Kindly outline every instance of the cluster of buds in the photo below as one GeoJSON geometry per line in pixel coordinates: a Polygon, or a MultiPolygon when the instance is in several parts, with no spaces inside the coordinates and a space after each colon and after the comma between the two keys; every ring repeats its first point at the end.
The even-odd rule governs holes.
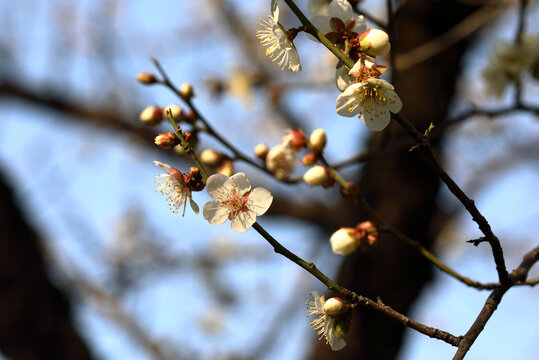
{"type": "Polygon", "coordinates": [[[353,252],[358,248],[363,251],[368,251],[378,243],[379,233],[374,224],[370,221],[366,221],[359,224],[354,228],[341,228],[332,235],[330,239],[332,250],[335,254],[343,255],[347,255],[353,252]]]}
{"type": "Polygon", "coordinates": [[[312,166],[317,162],[325,147],[327,142],[327,137],[325,131],[322,129],[316,129],[310,135],[308,144],[311,152],[306,155],[302,158],[302,164],[305,166],[312,166]]]}
{"type": "Polygon", "coordinates": [[[297,130],[291,130],[290,132],[283,136],[281,143],[269,149],[265,144],[258,144],[255,148],[255,155],[265,161],[267,169],[279,180],[284,180],[288,178],[293,171],[296,164],[298,153],[301,149],[307,146],[307,139],[301,129],[297,130]]]}
{"type": "Polygon", "coordinates": [[[212,149],[205,149],[200,155],[200,160],[203,164],[213,168],[217,169],[216,172],[230,177],[234,172],[234,164],[233,160],[229,158],[226,154],[224,154],[212,149]]]}

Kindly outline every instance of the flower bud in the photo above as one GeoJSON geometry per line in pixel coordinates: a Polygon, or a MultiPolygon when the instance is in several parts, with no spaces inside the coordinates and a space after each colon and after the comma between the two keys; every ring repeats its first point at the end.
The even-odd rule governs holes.
{"type": "Polygon", "coordinates": [[[156,145],[157,145],[165,149],[170,149],[179,144],[181,142],[180,141],[176,134],[171,132],[169,132],[165,134],[160,134],[156,136],[154,141],[156,145]]]}
{"type": "Polygon", "coordinates": [[[347,255],[351,253],[356,250],[360,243],[358,233],[356,229],[352,228],[341,228],[334,233],[330,238],[330,242],[332,250],[335,254],[343,255],[347,255]]]}
{"type": "Polygon", "coordinates": [[[168,111],[170,110],[172,118],[178,123],[184,120],[185,118],[185,114],[183,110],[180,106],[175,104],[172,104],[165,107],[166,114],[168,117],[168,111]]]}
{"type": "Polygon", "coordinates": [[[356,225],[356,229],[359,235],[360,241],[360,249],[363,251],[369,251],[377,244],[379,236],[379,232],[377,230],[375,224],[370,221],[366,221],[356,225]]]}
{"type": "Polygon", "coordinates": [[[381,30],[377,29],[368,29],[360,34],[358,38],[360,42],[361,47],[361,51],[367,54],[372,56],[385,55],[389,53],[391,47],[390,45],[389,38],[387,33],[381,30]]]}
{"type": "Polygon", "coordinates": [[[143,84],[148,85],[154,84],[154,83],[158,82],[158,81],[154,74],[147,72],[141,72],[136,75],[137,82],[138,81],[143,84]]]}
{"type": "Polygon", "coordinates": [[[159,124],[163,119],[164,114],[163,113],[163,109],[159,107],[152,106],[148,106],[141,112],[139,117],[140,121],[146,124],[151,126],[159,124]]]}
{"type": "Polygon", "coordinates": [[[259,158],[263,160],[265,160],[267,155],[269,151],[268,145],[260,143],[262,144],[257,144],[254,149],[254,154],[259,158]]]}
{"type": "Polygon", "coordinates": [[[318,155],[315,153],[309,153],[303,157],[301,161],[304,166],[311,166],[315,164],[318,159],[318,155]]]}
{"type": "Polygon", "coordinates": [[[341,298],[332,297],[325,302],[323,306],[323,310],[327,315],[335,317],[338,316],[342,315],[346,310],[346,305],[341,298]]]}
{"type": "Polygon", "coordinates": [[[296,151],[300,150],[307,145],[307,140],[302,130],[298,129],[299,130],[291,130],[289,134],[285,135],[282,142],[283,144],[287,144],[296,151]]]}
{"type": "Polygon", "coordinates": [[[322,152],[326,144],[327,140],[326,134],[323,129],[315,129],[311,134],[309,140],[310,144],[310,148],[314,151],[318,153],[322,152]]]}
{"type": "Polygon", "coordinates": [[[183,99],[191,99],[193,96],[194,98],[194,91],[192,85],[189,83],[183,83],[180,87],[179,91],[180,95],[183,99]]]}
{"type": "Polygon", "coordinates": [[[326,184],[330,183],[332,179],[328,169],[320,165],[316,165],[308,170],[304,175],[303,178],[305,182],[312,186],[323,186],[326,184]]]}
{"type": "Polygon", "coordinates": [[[233,175],[234,171],[234,163],[232,160],[228,159],[226,159],[219,168],[217,172],[221,174],[223,174],[229,177],[233,175]]]}
{"type": "Polygon", "coordinates": [[[221,165],[225,159],[224,155],[212,149],[205,149],[200,155],[200,159],[202,163],[208,166],[213,167],[217,167],[221,165]]]}

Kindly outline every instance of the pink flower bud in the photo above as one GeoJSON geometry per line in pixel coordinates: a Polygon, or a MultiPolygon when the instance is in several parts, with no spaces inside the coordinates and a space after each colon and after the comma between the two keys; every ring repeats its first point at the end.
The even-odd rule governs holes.
{"type": "Polygon", "coordinates": [[[171,132],[169,132],[165,134],[160,134],[156,136],[154,141],[156,145],[166,149],[170,149],[179,144],[181,142],[180,141],[176,134],[171,132]]]}
{"type": "Polygon", "coordinates": [[[321,153],[323,150],[326,144],[327,140],[326,134],[323,129],[315,129],[311,134],[309,140],[311,149],[317,153],[321,153]]]}
{"type": "Polygon", "coordinates": [[[291,147],[296,151],[300,150],[307,145],[307,140],[302,130],[298,129],[299,130],[291,130],[290,134],[289,134],[285,136],[286,140],[284,138],[283,140],[283,144],[287,140],[289,140],[288,144],[291,147]]]}
{"type": "Polygon", "coordinates": [[[138,81],[143,84],[148,85],[150,85],[158,82],[158,81],[154,74],[147,72],[141,72],[136,75],[137,82],[138,81]]]}
{"type": "Polygon", "coordinates": [[[179,91],[180,95],[183,99],[191,99],[193,96],[194,98],[194,91],[192,85],[189,83],[183,83],[180,87],[179,91]]]}
{"type": "Polygon", "coordinates": [[[309,153],[303,157],[301,161],[304,166],[311,166],[315,164],[318,159],[318,155],[315,153],[309,153]]]}
{"type": "Polygon", "coordinates": [[[388,35],[387,33],[381,30],[377,29],[368,29],[360,34],[358,38],[361,46],[361,50],[368,55],[375,56],[388,54],[391,48],[388,35]]]}
{"type": "Polygon", "coordinates": [[[356,229],[359,235],[360,241],[360,249],[364,251],[370,250],[378,243],[379,233],[376,228],[375,224],[370,221],[366,221],[356,225],[356,229]]]}
{"type": "Polygon", "coordinates": [[[342,315],[346,310],[346,305],[343,301],[342,299],[336,297],[332,297],[325,302],[323,306],[323,311],[328,315],[334,317],[342,315]]]}
{"type": "Polygon", "coordinates": [[[254,149],[254,154],[259,158],[263,160],[265,160],[269,150],[268,146],[265,144],[257,144],[254,149]]]}
{"type": "Polygon", "coordinates": [[[225,175],[229,177],[234,173],[234,163],[232,160],[228,159],[226,159],[222,164],[218,170],[218,173],[225,175]]]}
{"type": "Polygon", "coordinates": [[[163,119],[164,113],[163,115],[163,110],[161,107],[149,106],[148,105],[141,113],[139,117],[140,121],[141,121],[146,124],[151,126],[159,124],[163,119]]]}

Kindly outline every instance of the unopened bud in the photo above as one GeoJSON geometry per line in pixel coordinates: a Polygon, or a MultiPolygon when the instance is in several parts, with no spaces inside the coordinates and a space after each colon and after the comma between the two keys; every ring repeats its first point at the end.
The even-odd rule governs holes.
{"type": "Polygon", "coordinates": [[[341,228],[334,233],[331,237],[330,242],[332,250],[335,254],[343,255],[347,255],[351,253],[357,249],[360,243],[358,233],[356,229],[352,228],[341,228]]]}
{"type": "Polygon", "coordinates": [[[232,160],[228,159],[226,159],[219,168],[218,171],[218,173],[225,175],[229,177],[233,175],[234,171],[234,164],[232,160]]]}
{"type": "Polygon", "coordinates": [[[260,143],[262,144],[257,144],[254,149],[254,154],[259,158],[263,160],[265,160],[267,155],[269,151],[268,145],[260,143]]]}
{"type": "Polygon", "coordinates": [[[200,159],[202,163],[208,166],[213,167],[217,167],[221,165],[225,159],[226,157],[222,154],[212,149],[205,149],[200,155],[200,159]]]}
{"type": "Polygon", "coordinates": [[[151,106],[147,106],[140,114],[139,119],[144,123],[151,126],[159,124],[163,119],[163,109],[159,107],[151,106]]]}
{"type": "Polygon", "coordinates": [[[303,178],[305,182],[312,186],[323,186],[331,182],[332,178],[330,174],[328,169],[320,165],[316,165],[308,170],[304,175],[303,178]]]}
{"type": "Polygon", "coordinates": [[[325,302],[323,306],[323,310],[327,315],[335,317],[342,315],[346,310],[346,305],[341,298],[332,297],[325,302]]]}
{"type": "Polygon", "coordinates": [[[156,136],[154,141],[156,145],[166,149],[170,149],[179,144],[181,142],[180,141],[176,134],[171,132],[169,132],[165,134],[160,134],[156,136]]]}
{"type": "Polygon", "coordinates": [[[200,191],[204,189],[205,185],[204,181],[199,168],[195,167],[190,167],[190,180],[188,184],[190,190],[195,191],[200,191]]]}
{"type": "Polygon", "coordinates": [[[170,110],[172,118],[178,123],[184,120],[185,119],[185,115],[183,110],[180,106],[175,104],[172,104],[165,107],[166,115],[168,116],[169,109],[170,110]]]}
{"type": "Polygon", "coordinates": [[[315,164],[318,159],[318,155],[315,153],[309,153],[303,157],[301,161],[304,166],[311,166],[315,164]]]}
{"type": "Polygon", "coordinates": [[[289,140],[289,146],[291,146],[294,150],[298,151],[300,150],[307,145],[307,140],[302,130],[298,129],[299,130],[291,130],[290,134],[287,135],[287,136],[289,140]]]}
{"type": "Polygon", "coordinates": [[[311,134],[309,140],[311,149],[317,153],[321,153],[323,150],[326,144],[327,140],[326,134],[323,129],[315,129],[311,134]]]}
{"type": "Polygon", "coordinates": [[[138,81],[143,84],[150,85],[158,82],[158,81],[154,74],[147,72],[141,72],[136,75],[137,82],[138,81]]]}
{"type": "Polygon", "coordinates": [[[179,91],[180,95],[183,99],[191,99],[193,96],[194,98],[194,91],[192,85],[189,83],[183,83],[180,87],[179,91]]]}
{"type": "Polygon", "coordinates": [[[364,251],[370,250],[378,243],[379,233],[374,223],[370,221],[366,221],[356,225],[356,229],[359,234],[360,240],[360,249],[364,251]]]}
{"type": "Polygon", "coordinates": [[[387,33],[381,30],[377,29],[368,29],[360,34],[358,38],[360,42],[361,51],[367,54],[372,56],[385,55],[389,53],[391,46],[389,41],[389,37],[387,33]]]}

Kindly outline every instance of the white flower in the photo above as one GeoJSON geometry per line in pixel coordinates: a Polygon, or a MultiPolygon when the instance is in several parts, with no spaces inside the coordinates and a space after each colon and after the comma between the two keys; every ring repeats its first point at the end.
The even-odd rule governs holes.
{"type": "Polygon", "coordinates": [[[169,204],[173,212],[177,213],[183,204],[184,207],[182,216],[184,216],[186,207],[186,200],[189,199],[190,205],[195,214],[199,214],[199,207],[192,199],[191,192],[184,180],[183,175],[180,171],[173,167],[155,160],[154,162],[157,166],[164,170],[167,174],[162,174],[155,176],[157,185],[158,183],[159,185],[156,191],[160,191],[164,195],[168,195],[169,204]]]}
{"type": "MultiPolygon", "coordinates": [[[[350,20],[354,21],[353,25],[346,29],[349,32],[354,32],[356,36],[366,30],[366,24],[362,15],[357,15],[354,11],[351,4],[348,0],[333,0],[329,5],[328,10],[329,14],[328,16],[320,15],[315,16],[310,20],[319,31],[324,34],[339,33],[345,30],[347,25],[352,25],[350,20]],[[332,28],[331,21],[332,18],[340,19],[345,27],[342,28],[332,28]]],[[[309,38],[314,40],[314,36],[309,38]]],[[[330,35],[330,40],[333,40],[330,35]]]]}
{"type": "Polygon", "coordinates": [[[336,322],[334,317],[327,315],[324,310],[325,298],[324,296],[320,297],[317,291],[312,291],[310,294],[313,299],[305,303],[308,305],[307,312],[308,316],[314,315],[319,316],[308,323],[317,333],[320,340],[324,336],[334,352],[342,349],[346,346],[346,342],[342,339],[337,337],[335,333],[335,328],[336,322]]]}
{"type": "Polygon", "coordinates": [[[381,30],[377,29],[368,29],[359,35],[359,40],[361,44],[368,45],[365,53],[372,56],[385,55],[389,53],[391,46],[389,41],[389,37],[387,33],[381,30]]]}
{"type": "Polygon", "coordinates": [[[258,24],[263,27],[263,30],[256,30],[257,37],[260,41],[261,45],[267,47],[266,52],[266,56],[269,56],[282,70],[286,67],[292,71],[301,71],[301,67],[299,55],[293,43],[288,37],[287,33],[283,27],[278,23],[279,11],[276,0],[272,0],[271,5],[272,11],[272,15],[269,15],[267,20],[259,19],[263,22],[258,24]]]}
{"type": "Polygon", "coordinates": [[[204,218],[212,224],[221,224],[230,218],[232,229],[237,232],[243,232],[248,230],[256,220],[256,216],[264,214],[272,203],[273,197],[269,191],[260,187],[251,190],[251,185],[244,173],[240,172],[230,177],[222,174],[215,174],[209,177],[206,183],[206,188],[208,193],[214,200],[204,204],[203,211],[204,218]]]}
{"type": "Polygon", "coordinates": [[[386,81],[378,78],[369,78],[365,81],[352,84],[341,94],[337,97],[336,104],[336,112],[340,115],[350,117],[360,114],[363,121],[368,128],[373,131],[381,131],[390,123],[390,112],[397,113],[402,109],[402,102],[394,90],[394,87],[386,81]]]}

